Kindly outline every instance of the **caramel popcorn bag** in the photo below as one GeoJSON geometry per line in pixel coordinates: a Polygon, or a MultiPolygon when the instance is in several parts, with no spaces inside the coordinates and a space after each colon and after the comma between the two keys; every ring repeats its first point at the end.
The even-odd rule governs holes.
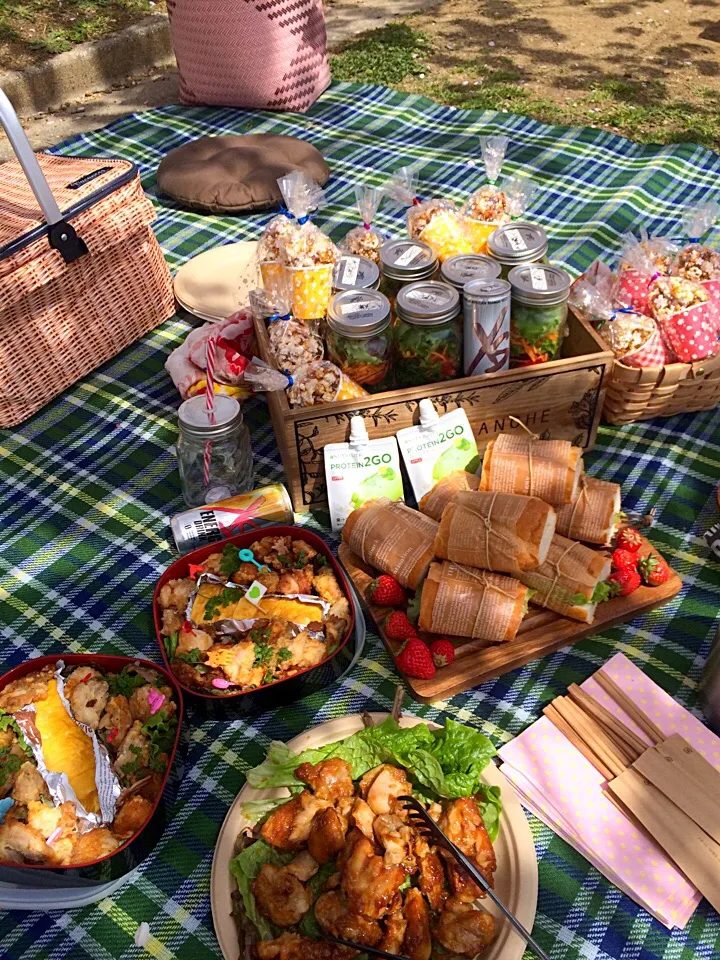
{"type": "Polygon", "coordinates": [[[672,265],[672,274],[701,284],[709,296],[707,309],[709,318],[718,336],[720,336],[720,252],[700,243],[700,240],[715,222],[720,212],[720,205],[714,201],[708,201],[688,208],[683,217],[684,230],[689,242],[678,254],[672,265]]]}
{"type": "Polygon", "coordinates": [[[245,372],[245,380],[258,392],[287,390],[290,405],[294,407],[302,407],[343,400],[369,396],[366,390],[349,378],[336,365],[324,360],[313,361],[300,367],[292,374],[284,374],[266,364],[258,358],[253,358],[245,372]]]}
{"type": "Polygon", "coordinates": [[[663,338],[680,362],[690,363],[716,355],[719,347],[716,330],[715,315],[709,300],[709,295],[702,285],[682,278],[673,276],[655,278],[648,291],[648,304],[651,314],[658,322],[663,338]]]}
{"type": "Polygon", "coordinates": [[[253,290],[250,294],[250,302],[253,315],[267,321],[267,329],[271,352],[279,369],[291,373],[300,366],[323,357],[324,349],[323,343],[316,329],[309,322],[294,319],[291,312],[291,298],[289,277],[285,273],[271,288],[253,290]]]}
{"type": "Polygon", "coordinates": [[[354,256],[363,256],[379,265],[380,261],[379,249],[389,238],[372,225],[374,217],[381,202],[383,194],[377,187],[356,186],[355,191],[358,210],[362,221],[361,225],[353,228],[347,233],[339,245],[341,252],[354,256]]]}
{"type": "Polygon", "coordinates": [[[454,202],[448,199],[433,199],[426,201],[420,201],[417,195],[418,179],[417,169],[413,167],[403,167],[395,173],[384,189],[385,193],[399,205],[407,210],[406,217],[408,234],[411,239],[417,239],[429,244],[441,262],[460,254],[472,253],[472,242],[464,222],[454,202]]]}
{"type": "Polygon", "coordinates": [[[622,306],[629,307],[642,314],[649,315],[648,298],[648,288],[655,279],[670,274],[673,258],[678,249],[671,242],[662,238],[650,238],[644,231],[640,242],[630,233],[624,234],[616,293],[616,298],[622,306]]]}

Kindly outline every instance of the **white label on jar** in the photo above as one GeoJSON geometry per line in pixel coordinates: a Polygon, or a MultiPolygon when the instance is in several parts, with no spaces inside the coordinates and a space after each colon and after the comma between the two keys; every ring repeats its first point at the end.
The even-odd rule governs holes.
{"type": "Polygon", "coordinates": [[[445,298],[433,293],[424,293],[420,291],[411,291],[406,296],[407,301],[420,302],[438,305],[445,303],[445,298]]]}
{"type": "Polygon", "coordinates": [[[417,257],[423,252],[423,248],[416,245],[411,245],[396,259],[395,264],[397,266],[407,266],[414,262],[417,257]]]}
{"type": "Polygon", "coordinates": [[[342,272],[341,283],[350,285],[350,286],[354,285],[358,275],[360,264],[360,260],[356,257],[346,258],[344,262],[343,273],[342,272]]]}
{"type": "Polygon", "coordinates": [[[506,231],[504,235],[507,239],[511,247],[515,251],[527,250],[527,245],[521,233],[515,229],[511,229],[506,231]]]}
{"type": "Polygon", "coordinates": [[[546,291],[548,290],[547,277],[544,270],[536,267],[530,267],[530,279],[532,288],[536,290],[546,291]]]}
{"type": "Polygon", "coordinates": [[[373,301],[365,300],[359,300],[353,302],[340,305],[340,312],[344,315],[361,313],[372,309],[374,305],[373,301]]]}

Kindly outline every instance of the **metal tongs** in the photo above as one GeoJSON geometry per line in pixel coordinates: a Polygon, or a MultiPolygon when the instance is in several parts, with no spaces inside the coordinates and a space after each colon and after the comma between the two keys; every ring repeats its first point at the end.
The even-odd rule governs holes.
{"type": "Polygon", "coordinates": [[[435,845],[451,854],[455,859],[492,900],[515,929],[541,960],[549,960],[548,956],[514,915],[500,900],[488,882],[475,865],[447,837],[423,807],[415,798],[401,795],[398,799],[408,811],[408,816],[412,825],[435,845]]]}

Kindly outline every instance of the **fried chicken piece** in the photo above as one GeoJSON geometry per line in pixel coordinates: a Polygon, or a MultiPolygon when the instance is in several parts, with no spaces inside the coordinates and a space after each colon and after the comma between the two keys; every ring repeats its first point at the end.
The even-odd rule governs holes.
{"type": "Polygon", "coordinates": [[[496,933],[496,923],[494,917],[482,910],[474,909],[472,905],[451,897],[446,903],[434,928],[435,937],[443,947],[452,953],[472,958],[482,953],[493,940],[496,933]]]}
{"type": "Polygon", "coordinates": [[[109,698],[109,688],[107,683],[97,671],[81,667],[72,672],[68,679],[65,689],[65,695],[68,700],[75,719],[96,730],[109,698]]]}
{"type": "Polygon", "coordinates": [[[375,818],[373,828],[375,837],[384,851],[384,863],[386,867],[401,865],[407,874],[414,874],[417,869],[417,863],[413,849],[413,829],[403,822],[401,818],[393,814],[382,814],[375,818]]]}
{"type": "Polygon", "coordinates": [[[430,960],[432,945],[430,926],[430,914],[426,903],[419,889],[410,887],[405,896],[403,912],[408,925],[407,926],[401,952],[412,960],[430,960]]]}
{"type": "Polygon", "coordinates": [[[140,831],[149,818],[153,806],[151,802],[138,794],[134,794],[128,798],[117,813],[111,828],[114,835],[122,842],[140,831]]]}
{"type": "Polygon", "coordinates": [[[184,613],[186,609],[191,595],[194,591],[196,587],[196,583],[194,579],[190,578],[174,579],[167,582],[161,589],[158,598],[158,602],[162,610],[170,608],[178,611],[184,613]]]}
{"type": "Polygon", "coordinates": [[[343,849],[347,827],[347,823],[334,808],[330,807],[317,813],[312,822],[309,836],[307,842],[309,852],[318,863],[324,864],[329,862],[343,849]]]}
{"type": "Polygon", "coordinates": [[[71,863],[77,865],[88,863],[110,855],[118,848],[119,842],[107,828],[97,828],[86,833],[78,835],[72,854],[71,863]]]}
{"type": "Polygon", "coordinates": [[[162,611],[162,620],[161,635],[168,637],[177,632],[181,631],[185,618],[185,613],[169,608],[162,611]]]}
{"type": "Polygon", "coordinates": [[[257,877],[253,882],[252,889],[261,913],[278,927],[289,927],[297,924],[312,905],[312,894],[286,865],[280,867],[264,862],[257,877]]]}
{"type": "Polygon", "coordinates": [[[257,578],[258,570],[255,564],[248,562],[241,562],[237,571],[230,578],[231,582],[243,586],[248,586],[257,578]]]}
{"type": "Polygon", "coordinates": [[[158,687],[147,684],[134,690],[129,700],[129,708],[134,720],[139,720],[144,723],[153,715],[151,705],[147,700],[152,691],[165,696],[165,700],[156,712],[162,713],[168,718],[176,712],[176,706],[172,699],[172,690],[166,685],[158,687]]]}
{"type": "Polygon", "coordinates": [[[49,665],[41,669],[21,677],[7,685],[0,694],[0,709],[8,713],[13,713],[33,702],[46,699],[48,690],[48,683],[54,676],[54,665],[49,665]]]}
{"type": "Polygon", "coordinates": [[[25,761],[19,769],[12,788],[11,795],[15,802],[27,804],[32,801],[39,801],[44,797],[49,799],[49,792],[46,784],[36,766],[29,761],[25,761]]]}
{"type": "Polygon", "coordinates": [[[301,851],[287,866],[288,870],[301,881],[305,882],[313,877],[317,872],[319,868],[319,864],[308,851],[301,851]]]}
{"type": "Polygon", "coordinates": [[[277,572],[271,570],[267,570],[260,572],[256,570],[258,582],[264,586],[269,594],[274,594],[278,592],[278,587],[280,576],[277,572]]]}
{"type": "Polygon", "coordinates": [[[376,816],[365,800],[359,797],[355,801],[351,813],[351,820],[354,826],[358,829],[372,842],[374,838],[373,823],[376,816]]]}
{"type": "Polygon", "coordinates": [[[280,850],[293,850],[306,843],[309,837],[313,819],[317,813],[331,806],[330,802],[313,796],[308,790],[301,793],[271,813],[261,828],[260,835],[268,843],[280,850]]]}
{"type": "Polygon", "coordinates": [[[383,937],[378,946],[383,950],[391,953],[400,954],[407,928],[407,921],[400,910],[387,916],[384,921],[385,928],[383,937]]]}
{"type": "Polygon", "coordinates": [[[376,920],[364,915],[352,911],[348,902],[341,891],[337,890],[322,893],[315,903],[315,916],[319,925],[326,933],[369,946],[374,946],[381,940],[382,932],[380,925],[376,920]]]}
{"type": "Polygon", "coordinates": [[[416,834],[415,851],[418,860],[419,872],[419,888],[426,898],[432,910],[437,911],[441,909],[444,902],[448,895],[445,873],[442,860],[437,851],[429,846],[423,838],[416,834]]]}
{"type": "Polygon", "coordinates": [[[124,695],[117,695],[110,698],[107,703],[105,712],[101,718],[97,730],[106,731],[106,736],[111,738],[109,742],[117,748],[121,745],[133,723],[133,718],[128,700],[124,695]]]}
{"type": "Polygon", "coordinates": [[[178,641],[176,649],[176,656],[184,653],[188,653],[192,650],[197,649],[204,653],[212,646],[214,641],[212,636],[204,630],[197,628],[187,630],[182,628],[178,634],[178,641]]]}
{"type": "Polygon", "coordinates": [[[252,544],[251,549],[256,559],[260,562],[271,567],[276,570],[283,570],[288,568],[292,562],[293,558],[292,541],[290,537],[266,537],[252,544]]]}
{"type": "Polygon", "coordinates": [[[411,795],[412,788],[403,769],[387,764],[383,764],[367,772],[361,780],[359,786],[360,792],[376,815],[391,813],[391,803],[397,796],[411,795]]]}
{"type": "Polygon", "coordinates": [[[308,562],[314,559],[318,555],[318,551],[305,541],[301,540],[293,540],[292,543],[293,554],[296,560],[302,559],[308,562]]]}
{"type": "Polygon", "coordinates": [[[261,685],[267,668],[273,664],[255,665],[257,652],[255,643],[250,640],[244,640],[234,644],[214,644],[206,652],[208,666],[219,669],[231,681],[241,687],[257,687],[261,685]]]}
{"type": "MultiPolygon", "coordinates": [[[[457,845],[462,852],[472,860],[492,887],[496,863],[495,854],[476,801],[471,798],[461,798],[453,801],[446,807],[440,822],[440,826],[450,840],[457,845]]],[[[444,853],[450,884],[456,897],[462,901],[470,903],[486,895],[481,889],[449,854],[444,853]]]]}
{"type": "Polygon", "coordinates": [[[323,600],[333,603],[343,598],[344,594],[334,573],[330,567],[323,567],[314,574],[313,586],[315,591],[323,600]]]}
{"type": "Polygon", "coordinates": [[[12,863],[47,863],[55,860],[52,848],[48,846],[41,832],[34,828],[15,819],[6,818],[0,826],[0,860],[12,863]]]}
{"type": "Polygon", "coordinates": [[[327,648],[324,641],[310,636],[307,629],[302,631],[295,637],[283,644],[292,655],[283,662],[283,666],[286,671],[291,669],[294,673],[298,670],[316,665],[327,657],[327,648]]]}
{"type": "Polygon", "coordinates": [[[0,749],[12,746],[16,739],[16,736],[13,729],[9,728],[5,730],[0,730],[0,749]]]}
{"type": "Polygon", "coordinates": [[[77,820],[75,804],[71,801],[67,801],[57,807],[37,800],[28,802],[27,821],[28,826],[38,831],[43,837],[51,848],[54,861],[65,864],[70,862],[77,836],[76,832],[77,820]]]}
{"type": "Polygon", "coordinates": [[[285,595],[303,594],[305,595],[310,594],[312,589],[312,567],[307,567],[304,569],[294,569],[290,571],[285,571],[280,575],[277,587],[277,593],[285,595]],[[309,569],[309,575],[305,572],[309,569]]]}
{"type": "Polygon", "coordinates": [[[348,960],[357,955],[356,952],[335,944],[319,940],[312,940],[296,933],[284,932],[280,937],[269,941],[259,941],[254,945],[259,960],[348,960]]]}
{"type": "Polygon", "coordinates": [[[338,603],[344,603],[347,610],[347,616],[339,617],[329,614],[325,622],[325,633],[328,648],[335,648],[343,641],[347,632],[350,621],[349,612],[349,607],[346,600],[338,603]]]}
{"type": "MultiPolygon", "coordinates": [[[[201,674],[196,671],[194,666],[182,660],[172,659],[171,664],[171,669],[174,675],[180,683],[192,689],[210,693],[214,695],[222,696],[225,691],[214,688],[211,682],[215,679],[227,679],[222,670],[215,668],[209,668],[206,672],[201,674]]],[[[236,692],[231,687],[230,693],[236,692]]]]}
{"type": "Polygon", "coordinates": [[[150,755],[150,747],[148,739],[142,730],[142,722],[135,720],[121,744],[114,766],[115,771],[125,780],[129,779],[134,782],[143,776],[143,768],[147,767],[150,755]],[[135,768],[133,773],[124,769],[132,764],[131,771],[135,768]],[[134,762],[137,761],[137,768],[134,762]]]}
{"type": "Polygon", "coordinates": [[[399,888],[406,878],[406,873],[398,864],[387,868],[382,857],[376,854],[372,843],[360,831],[353,831],[348,838],[344,852],[342,874],[342,887],[352,911],[378,920],[393,910],[399,901],[399,888]]]}
{"type": "Polygon", "coordinates": [[[332,758],[315,764],[303,763],[295,771],[296,777],[309,785],[316,796],[333,801],[341,797],[353,797],[354,789],[351,773],[351,767],[346,761],[340,758],[332,758]]]}

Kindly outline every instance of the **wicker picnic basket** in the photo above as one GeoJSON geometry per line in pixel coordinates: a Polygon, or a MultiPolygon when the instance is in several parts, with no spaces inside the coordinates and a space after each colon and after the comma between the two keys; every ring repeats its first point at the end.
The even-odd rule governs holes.
{"type": "Polygon", "coordinates": [[[720,401],[720,355],[693,363],[674,363],[654,368],[637,368],[626,366],[616,359],[612,367],[603,408],[603,419],[614,424],[623,424],[660,417],[664,417],[713,409],[720,401]]]}
{"type": "Polygon", "coordinates": [[[151,202],[145,197],[135,165],[127,161],[34,154],[5,94],[0,89],[0,119],[18,158],[0,166],[0,427],[16,426],[78,380],[172,315],[174,304],[170,272],[150,226],[156,215],[151,202]]]}

